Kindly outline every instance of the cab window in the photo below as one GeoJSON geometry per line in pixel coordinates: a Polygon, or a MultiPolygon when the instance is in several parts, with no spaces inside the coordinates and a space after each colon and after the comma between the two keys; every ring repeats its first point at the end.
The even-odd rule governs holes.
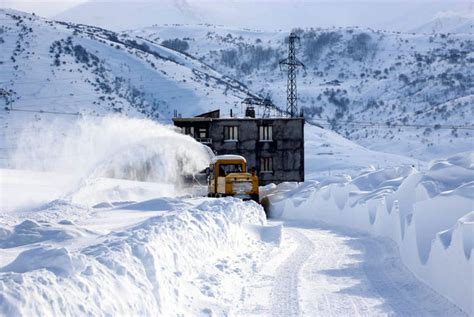
{"type": "Polygon", "coordinates": [[[242,173],[243,171],[243,166],[240,164],[222,164],[220,165],[219,166],[219,176],[225,176],[231,173],[242,173]]]}

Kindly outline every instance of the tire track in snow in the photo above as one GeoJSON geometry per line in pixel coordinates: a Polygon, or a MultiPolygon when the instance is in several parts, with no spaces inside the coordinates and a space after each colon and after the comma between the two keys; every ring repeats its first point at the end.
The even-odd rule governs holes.
{"type": "Polygon", "coordinates": [[[317,223],[309,225],[305,223],[286,223],[303,234],[317,247],[315,253],[310,256],[304,264],[301,272],[300,299],[300,311],[301,315],[322,316],[372,316],[385,315],[408,316],[464,316],[463,312],[417,279],[401,262],[396,245],[389,240],[365,235],[342,228],[317,223]]]}
{"type": "Polygon", "coordinates": [[[389,240],[365,235],[345,228],[333,226],[322,223],[298,222],[287,221],[284,225],[284,240],[289,242],[283,244],[281,252],[277,252],[264,263],[264,269],[253,278],[247,289],[248,293],[242,300],[243,307],[238,315],[247,316],[414,316],[466,316],[462,311],[418,280],[401,262],[396,245],[389,240]]]}
{"type": "Polygon", "coordinates": [[[296,249],[285,262],[280,265],[277,270],[271,294],[271,316],[297,316],[300,314],[298,293],[298,279],[299,273],[303,265],[314,251],[314,246],[313,242],[300,232],[293,229],[285,228],[285,233],[292,237],[293,239],[298,245],[296,249]]]}

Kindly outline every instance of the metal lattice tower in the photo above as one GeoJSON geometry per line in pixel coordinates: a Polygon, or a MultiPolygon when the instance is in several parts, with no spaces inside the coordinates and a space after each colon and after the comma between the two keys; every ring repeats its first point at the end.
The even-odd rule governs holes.
{"type": "Polygon", "coordinates": [[[299,61],[296,57],[296,42],[298,45],[301,38],[292,32],[289,37],[289,49],[288,58],[284,59],[280,61],[280,69],[282,69],[282,66],[287,66],[288,71],[287,94],[287,113],[292,117],[298,116],[297,95],[297,90],[296,79],[297,67],[305,67],[303,63],[299,61]]]}

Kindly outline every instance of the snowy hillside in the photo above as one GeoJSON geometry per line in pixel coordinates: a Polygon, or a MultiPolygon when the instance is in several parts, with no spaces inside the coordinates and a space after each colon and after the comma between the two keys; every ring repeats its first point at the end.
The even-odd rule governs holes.
{"type": "Polygon", "coordinates": [[[0,106],[0,119],[2,147],[3,152],[15,144],[21,129],[29,123],[69,118],[75,120],[78,114],[94,116],[115,113],[138,117],[148,117],[158,120],[171,118],[175,111],[186,116],[220,108],[226,113],[246,96],[248,91],[243,85],[217,72],[193,58],[153,43],[90,26],[65,24],[10,10],[0,10],[0,106]]]}
{"type": "MultiPolygon", "coordinates": [[[[372,149],[425,158],[468,150],[472,147],[471,140],[473,136],[472,126],[474,95],[473,53],[474,43],[471,34],[409,34],[388,32],[357,28],[335,28],[331,29],[297,29],[301,42],[297,55],[306,66],[306,70],[300,72],[298,79],[299,105],[304,109],[307,117],[320,124],[328,126],[346,137],[372,149]]],[[[287,55],[286,32],[267,32],[231,29],[222,27],[177,25],[161,27],[150,27],[126,33],[132,34],[185,51],[228,75],[241,81],[262,95],[271,97],[276,105],[285,108],[286,88],[286,74],[279,69],[278,62],[287,55]]]]}

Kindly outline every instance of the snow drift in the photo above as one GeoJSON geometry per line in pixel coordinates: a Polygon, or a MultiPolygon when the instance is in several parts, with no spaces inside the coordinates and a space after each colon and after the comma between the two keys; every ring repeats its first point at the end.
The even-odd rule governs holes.
{"type": "MultiPolygon", "coordinates": [[[[259,259],[267,244],[280,241],[279,234],[273,229],[268,236],[263,210],[256,204],[231,198],[211,201],[204,199],[168,199],[158,199],[112,208],[97,208],[83,213],[81,219],[62,220],[54,219],[54,210],[50,208],[37,214],[48,215],[50,221],[26,220],[16,225],[0,227],[0,253],[3,259],[0,263],[0,315],[16,316],[47,315],[146,315],[150,316],[191,315],[227,315],[234,309],[233,304],[240,298],[242,285],[259,264],[259,259]],[[14,260],[2,264],[9,252],[15,252],[14,260]],[[89,222],[83,219],[94,218],[89,222]],[[108,233],[100,234],[105,229],[108,233]]],[[[67,217],[66,210],[75,206],[62,206],[62,212],[56,216],[67,217]]]]}
{"type": "Polygon", "coordinates": [[[444,160],[434,161],[426,172],[419,172],[410,167],[388,168],[366,173],[352,180],[343,177],[333,178],[326,183],[314,181],[290,188],[275,188],[269,196],[271,215],[285,219],[304,219],[319,220],[338,225],[342,225],[377,235],[389,237],[398,244],[403,262],[415,275],[435,290],[456,304],[470,315],[474,314],[473,298],[474,262],[472,255],[474,244],[474,225],[473,221],[474,201],[474,152],[469,152],[453,156],[444,160]]]}

